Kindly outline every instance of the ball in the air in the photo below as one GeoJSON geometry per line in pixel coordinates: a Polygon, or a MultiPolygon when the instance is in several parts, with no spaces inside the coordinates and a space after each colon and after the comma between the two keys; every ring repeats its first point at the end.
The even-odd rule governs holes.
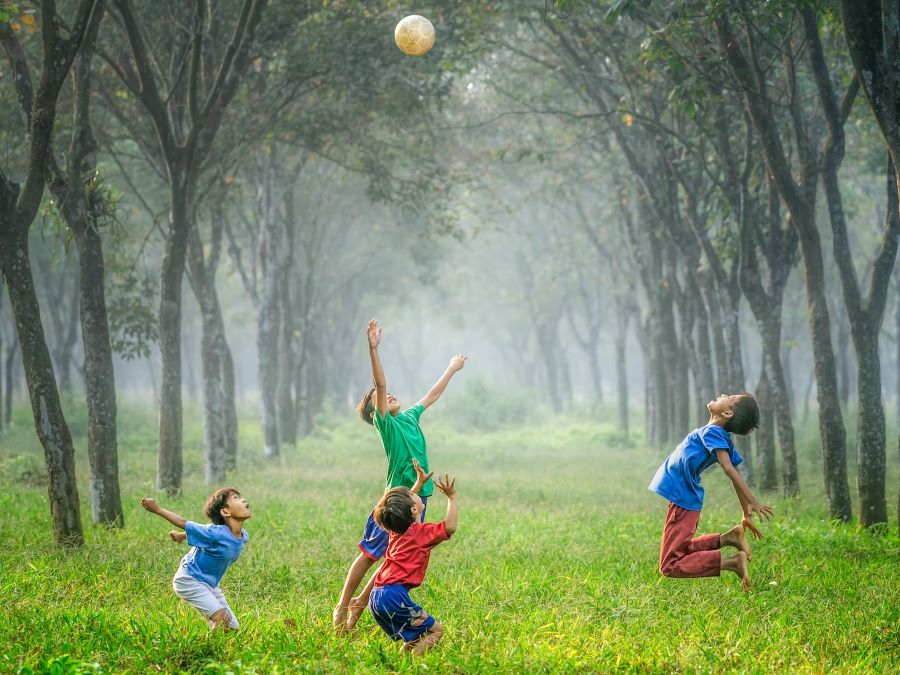
{"type": "Polygon", "coordinates": [[[426,53],[433,47],[435,39],[435,31],[431,21],[419,15],[411,15],[402,19],[395,28],[395,41],[399,49],[407,55],[420,56],[426,53]]]}

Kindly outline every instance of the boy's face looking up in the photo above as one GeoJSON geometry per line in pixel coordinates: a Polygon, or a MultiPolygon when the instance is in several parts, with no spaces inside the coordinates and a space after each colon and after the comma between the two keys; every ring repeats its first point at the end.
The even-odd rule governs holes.
{"type": "Polygon", "coordinates": [[[393,394],[389,393],[387,395],[387,407],[389,414],[394,415],[400,411],[400,402],[393,394]]]}
{"type": "Polygon", "coordinates": [[[228,500],[220,512],[225,519],[230,516],[236,520],[243,521],[251,517],[249,505],[246,499],[236,492],[232,492],[229,496],[228,500]]]}
{"type": "Polygon", "coordinates": [[[728,417],[733,411],[735,406],[742,398],[741,394],[722,394],[718,397],[707,404],[707,408],[710,414],[716,414],[728,417]]]}

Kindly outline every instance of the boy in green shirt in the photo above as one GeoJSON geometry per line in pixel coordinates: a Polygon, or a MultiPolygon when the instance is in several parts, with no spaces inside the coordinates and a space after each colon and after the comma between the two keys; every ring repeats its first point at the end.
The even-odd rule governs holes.
{"type": "MultiPolygon", "coordinates": [[[[464,367],[467,357],[459,355],[453,357],[444,373],[423,398],[414,406],[402,411],[398,399],[387,391],[385,378],[378,353],[382,330],[374,319],[368,322],[367,334],[372,371],[375,386],[364,395],[357,408],[362,419],[375,427],[379,434],[388,460],[386,489],[399,486],[410,488],[416,483],[417,475],[413,460],[427,473],[429,464],[425,439],[418,422],[422,413],[441,396],[453,375],[464,367]]],[[[347,575],[340,599],[333,612],[333,626],[339,632],[353,628],[368,603],[369,586],[358,597],[352,597],[370,567],[384,555],[388,542],[388,533],[377,525],[371,513],[366,524],[363,538],[359,543],[360,553],[354,561],[347,575]]],[[[429,478],[419,493],[424,505],[433,491],[433,482],[429,478]]]]}

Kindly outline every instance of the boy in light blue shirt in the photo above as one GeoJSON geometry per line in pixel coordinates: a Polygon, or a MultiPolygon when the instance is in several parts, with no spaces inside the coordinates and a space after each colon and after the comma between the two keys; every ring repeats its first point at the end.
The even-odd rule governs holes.
{"type": "Polygon", "coordinates": [[[750,581],[747,566],[751,553],[745,534],[747,528],[757,538],[763,536],[752,520],[752,514],[769,519],[773,513],[772,507],[761,504],[752,493],[736,468],[743,460],[732,442],[731,433],[745,435],[758,426],[759,409],[753,395],[745,393],[720,396],[706,405],[711,416],[706,426],[691,431],[658,469],[648,488],[670,502],[662,538],[659,569],[664,576],[686,578],[718,576],[722,570],[734,571],[740,578],[745,591],[749,589],[750,581]],[[704,491],[700,483],[700,474],[717,462],[732,482],[743,513],[741,523],[724,533],[695,536],[704,499],[704,491]],[[737,554],[725,558],[719,550],[726,546],[738,548],[737,554]]]}
{"type": "Polygon", "coordinates": [[[173,581],[173,588],[178,596],[197,609],[206,619],[211,630],[217,627],[227,630],[239,629],[239,624],[219,586],[220,581],[229,567],[239,556],[248,539],[248,535],[242,524],[251,517],[248,503],[235,488],[221,488],[209,497],[203,511],[213,522],[209,524],[195,523],[159,506],[154,499],[143,497],[140,502],[143,508],[164,518],[184,531],[170,531],[169,536],[175,542],[187,542],[192,548],[182,559],[173,581]]]}

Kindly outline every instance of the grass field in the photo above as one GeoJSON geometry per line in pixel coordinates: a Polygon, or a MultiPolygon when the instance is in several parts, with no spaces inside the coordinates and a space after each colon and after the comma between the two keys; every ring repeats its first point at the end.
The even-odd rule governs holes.
{"type": "MultiPolygon", "coordinates": [[[[352,637],[336,637],[330,629],[331,612],[368,512],[382,489],[384,458],[374,431],[347,415],[326,417],[315,434],[272,465],[261,459],[259,427],[249,418],[241,426],[241,467],[231,480],[249,499],[254,515],[247,525],[252,540],[221,584],[243,626],[238,634],[208,633],[204,620],[172,593],[170,581],[184,548],[167,540],[168,524],[138,507],[139,497],[154,494],[155,458],[154,409],[131,404],[120,414],[120,466],[127,528],[114,532],[89,527],[83,411],[71,414],[79,452],[79,485],[88,544],[80,551],[64,552],[52,547],[46,492],[40,484],[40,454],[26,408],[17,411],[16,426],[0,437],[0,535],[0,672],[382,672],[386,671],[487,672],[897,672],[900,662],[900,566],[895,521],[882,536],[826,522],[815,443],[802,445],[802,496],[789,502],[766,494],[778,513],[754,548],[752,591],[744,594],[734,574],[715,579],[677,580],[661,578],[655,566],[666,503],[645,489],[662,455],[643,447],[618,447],[614,427],[549,417],[527,428],[462,434],[435,410],[423,420],[433,469],[458,475],[460,522],[458,534],[434,551],[425,584],[411,595],[446,625],[446,640],[420,660],[402,651],[365,615],[352,637]]],[[[209,489],[202,484],[202,431],[197,410],[186,416],[184,496],[159,502],[196,520],[209,489]]],[[[712,468],[704,477],[707,494],[701,532],[731,527],[740,514],[726,476],[712,468]]],[[[429,520],[441,519],[446,502],[437,492],[428,507],[429,520]]],[[[888,482],[893,514],[898,468],[893,460],[888,482]]]]}

